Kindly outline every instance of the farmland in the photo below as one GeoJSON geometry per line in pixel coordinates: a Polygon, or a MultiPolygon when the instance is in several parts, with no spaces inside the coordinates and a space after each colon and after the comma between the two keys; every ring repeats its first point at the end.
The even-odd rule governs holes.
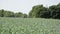
{"type": "Polygon", "coordinates": [[[56,19],[50,19],[38,18],[12,18],[0,17],[0,34],[60,34],[60,20],[56,19]]]}

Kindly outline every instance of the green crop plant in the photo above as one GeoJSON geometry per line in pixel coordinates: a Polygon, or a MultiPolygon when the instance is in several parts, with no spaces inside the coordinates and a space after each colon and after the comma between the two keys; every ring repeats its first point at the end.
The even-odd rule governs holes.
{"type": "Polygon", "coordinates": [[[60,34],[60,20],[56,19],[50,19],[38,18],[10,18],[2,17],[4,18],[0,17],[0,34],[60,34]]]}

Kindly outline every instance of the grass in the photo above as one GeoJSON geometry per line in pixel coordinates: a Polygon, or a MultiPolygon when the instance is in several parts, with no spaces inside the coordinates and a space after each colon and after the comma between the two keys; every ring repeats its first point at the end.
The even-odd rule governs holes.
{"type": "Polygon", "coordinates": [[[5,17],[1,18],[0,16],[0,34],[60,34],[60,20],[56,19],[49,19],[37,18],[7,18],[5,17]]]}

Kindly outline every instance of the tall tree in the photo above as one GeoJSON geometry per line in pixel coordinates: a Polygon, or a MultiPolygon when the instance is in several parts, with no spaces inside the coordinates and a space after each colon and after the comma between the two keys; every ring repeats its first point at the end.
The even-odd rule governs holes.
{"type": "Polygon", "coordinates": [[[53,5],[49,7],[49,8],[51,12],[51,18],[60,19],[60,3],[57,5],[53,5]]]}
{"type": "Polygon", "coordinates": [[[1,14],[2,12],[1,17],[4,17],[4,9],[2,9],[1,12],[1,14]]]}
{"type": "Polygon", "coordinates": [[[23,18],[27,18],[28,17],[27,14],[23,14],[23,18]]]}
{"type": "Polygon", "coordinates": [[[29,14],[30,17],[34,17],[38,18],[43,17],[41,18],[46,18],[50,17],[50,11],[49,13],[48,8],[44,7],[42,6],[44,5],[35,5],[37,6],[33,6],[33,7],[29,14]]]}
{"type": "Polygon", "coordinates": [[[15,13],[15,17],[23,17],[23,13],[19,12],[17,13],[15,13]]]}

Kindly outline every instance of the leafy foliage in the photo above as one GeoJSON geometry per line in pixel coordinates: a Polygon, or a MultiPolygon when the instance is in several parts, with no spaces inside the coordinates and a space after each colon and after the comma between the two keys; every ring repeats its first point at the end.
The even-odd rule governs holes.
{"type": "Polygon", "coordinates": [[[3,9],[1,10],[0,11],[0,17],[18,17],[27,18],[27,14],[24,14],[20,12],[16,13],[15,13],[11,11],[8,11],[3,9]]]}
{"type": "Polygon", "coordinates": [[[57,20],[53,19],[48,19],[36,18],[10,18],[2,17],[4,18],[0,17],[0,34],[60,34],[60,20],[55,19],[57,20]]]}
{"type": "Polygon", "coordinates": [[[29,16],[35,18],[49,18],[60,19],[60,3],[57,5],[53,5],[48,8],[44,7],[42,6],[44,5],[39,5],[33,6],[31,11],[29,12],[29,16]]]}
{"type": "Polygon", "coordinates": [[[59,4],[50,6],[48,7],[44,7],[43,5],[39,5],[33,6],[31,12],[30,10],[29,15],[21,13],[22,12],[15,13],[11,11],[9,11],[2,9],[0,11],[0,17],[14,17],[27,18],[27,17],[34,18],[49,18],[60,19],[60,2],[59,4]]]}

